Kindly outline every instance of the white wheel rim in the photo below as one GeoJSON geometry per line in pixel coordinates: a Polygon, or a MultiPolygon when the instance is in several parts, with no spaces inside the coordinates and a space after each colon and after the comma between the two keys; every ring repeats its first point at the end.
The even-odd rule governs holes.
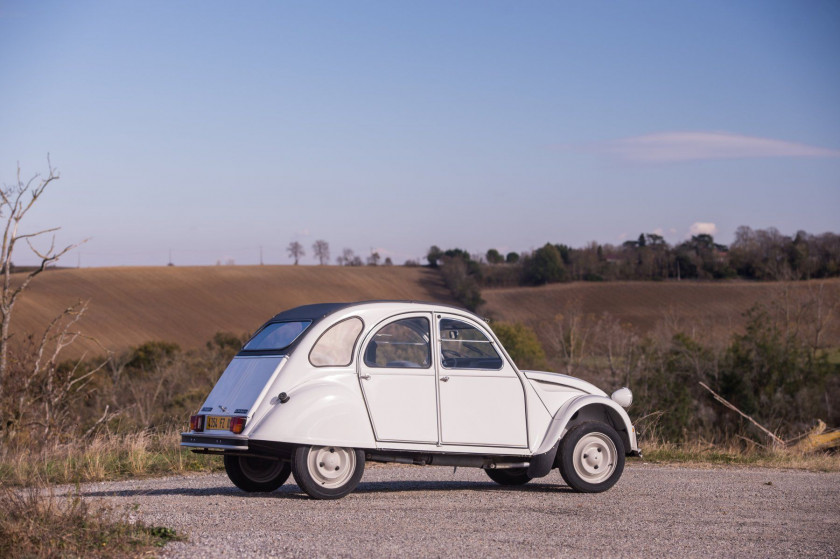
{"type": "Polygon", "coordinates": [[[615,470],[615,465],[617,457],[617,450],[613,440],[603,433],[589,433],[579,440],[574,448],[573,461],[575,471],[585,483],[596,484],[608,479],[615,470]]]}
{"type": "Polygon", "coordinates": [[[339,488],[345,485],[352,476],[356,469],[356,454],[353,449],[329,446],[324,447],[311,447],[308,454],[307,461],[308,470],[314,480],[321,486],[327,488],[339,488]]]}

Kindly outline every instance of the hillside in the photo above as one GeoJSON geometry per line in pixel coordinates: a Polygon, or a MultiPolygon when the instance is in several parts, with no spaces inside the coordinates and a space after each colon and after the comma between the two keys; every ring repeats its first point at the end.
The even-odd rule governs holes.
{"type": "MultiPolygon", "coordinates": [[[[23,295],[15,309],[13,330],[17,333],[40,333],[49,321],[69,305],[80,299],[89,301],[89,310],[80,325],[85,334],[96,339],[106,348],[117,351],[151,340],[173,341],[188,349],[204,344],[217,332],[224,331],[240,334],[252,332],[266,320],[282,310],[309,303],[380,299],[408,299],[453,302],[437,273],[424,268],[396,267],[236,266],[205,267],[128,267],[55,270],[40,275],[23,295]]],[[[81,340],[78,348],[101,354],[95,341],[81,340]]]]}
{"type": "MultiPolygon", "coordinates": [[[[244,266],[219,266],[211,267],[137,267],[53,270],[38,277],[17,304],[13,331],[40,333],[46,324],[64,308],[78,299],[91,301],[88,312],[80,325],[83,331],[111,350],[121,351],[149,340],[173,341],[185,348],[201,346],[220,330],[240,334],[252,332],[268,318],[282,310],[306,303],[379,299],[413,299],[454,303],[436,271],[425,268],[390,267],[244,266]]],[[[742,313],[756,303],[784,298],[784,284],[741,282],[624,282],[556,284],[533,288],[486,289],[481,294],[487,302],[480,313],[498,320],[536,325],[553,320],[558,314],[579,313],[599,316],[607,312],[639,332],[654,332],[664,321],[689,333],[728,337],[734,328],[743,324],[742,313]]],[[[799,297],[822,286],[836,302],[840,297],[840,281],[790,283],[787,297],[799,297]]],[[[94,341],[84,340],[78,348],[101,354],[94,341]]],[[[830,333],[833,345],[840,345],[837,328],[830,333]]]]}
{"type": "MultiPolygon", "coordinates": [[[[763,303],[804,300],[822,288],[826,302],[832,301],[836,306],[840,300],[840,280],[830,280],[792,283],[756,282],[700,282],[694,281],[672,282],[622,282],[553,284],[540,287],[521,287],[486,290],[481,293],[487,302],[481,311],[496,319],[509,322],[521,322],[534,326],[554,319],[559,315],[571,313],[598,316],[608,313],[640,333],[650,333],[667,323],[671,330],[675,328],[694,335],[701,334],[705,337],[728,337],[734,329],[744,325],[743,313],[757,303],[763,303]]],[[[828,333],[834,345],[840,345],[839,317],[834,317],[834,328],[828,333]]]]}

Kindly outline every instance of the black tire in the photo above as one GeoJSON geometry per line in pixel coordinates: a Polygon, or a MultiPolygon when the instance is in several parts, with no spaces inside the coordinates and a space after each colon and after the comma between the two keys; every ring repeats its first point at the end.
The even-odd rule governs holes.
{"type": "Polygon", "coordinates": [[[484,470],[490,479],[499,484],[505,486],[514,486],[523,485],[534,479],[527,474],[527,468],[511,468],[509,469],[486,469],[484,470]]]}
{"type": "Polygon", "coordinates": [[[578,492],[591,493],[602,492],[612,487],[622,475],[625,462],[625,451],[623,442],[617,432],[610,426],[604,423],[592,421],[583,423],[573,428],[562,440],[559,448],[560,460],[559,469],[563,478],[570,487],[578,492]]]}
{"type": "Polygon", "coordinates": [[[315,499],[338,499],[344,497],[356,488],[363,475],[365,462],[365,455],[363,451],[356,449],[333,446],[300,446],[295,449],[292,459],[292,473],[297,484],[306,494],[315,499]]]}
{"type": "Polygon", "coordinates": [[[235,486],[247,492],[272,492],[284,484],[291,474],[291,466],[289,462],[270,459],[244,456],[224,455],[224,462],[226,473],[235,486]]]}

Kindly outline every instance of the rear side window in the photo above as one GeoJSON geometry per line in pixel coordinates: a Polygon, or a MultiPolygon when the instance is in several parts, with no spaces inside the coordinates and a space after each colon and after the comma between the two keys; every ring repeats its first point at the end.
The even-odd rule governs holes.
{"type": "Polygon", "coordinates": [[[320,337],[311,350],[309,357],[310,363],[316,367],[335,366],[347,366],[351,364],[355,344],[363,328],[363,321],[357,317],[352,317],[336,324],[331,327],[320,337]]]}
{"type": "Polygon", "coordinates": [[[270,323],[261,330],[244,346],[243,350],[250,351],[277,351],[285,349],[292,344],[311,323],[311,321],[293,321],[289,322],[284,322],[270,323]]]}
{"type": "Polygon", "coordinates": [[[427,368],[431,366],[430,337],[430,329],[429,322],[426,318],[417,317],[403,319],[390,323],[378,330],[366,347],[364,357],[364,362],[368,367],[387,368],[427,368]]]}

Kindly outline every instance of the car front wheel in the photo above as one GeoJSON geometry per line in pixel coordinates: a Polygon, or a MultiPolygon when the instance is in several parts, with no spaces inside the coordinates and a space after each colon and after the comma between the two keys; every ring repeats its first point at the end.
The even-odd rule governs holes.
{"type": "Polygon", "coordinates": [[[599,422],[586,422],[573,428],[561,441],[560,450],[560,472],[563,478],[572,489],[579,492],[592,493],[605,491],[614,485],[622,474],[625,461],[624,446],[617,432],[609,425],[599,422]]]}
{"type": "Polygon", "coordinates": [[[247,492],[270,492],[275,490],[285,483],[291,472],[291,465],[287,462],[271,459],[244,456],[224,455],[224,463],[226,472],[230,480],[239,488],[247,492]]]}
{"type": "Polygon", "coordinates": [[[311,497],[315,499],[337,499],[343,497],[353,491],[361,479],[364,470],[365,456],[363,451],[356,449],[333,446],[302,446],[295,449],[292,462],[292,471],[296,482],[301,489],[311,497]]]}

